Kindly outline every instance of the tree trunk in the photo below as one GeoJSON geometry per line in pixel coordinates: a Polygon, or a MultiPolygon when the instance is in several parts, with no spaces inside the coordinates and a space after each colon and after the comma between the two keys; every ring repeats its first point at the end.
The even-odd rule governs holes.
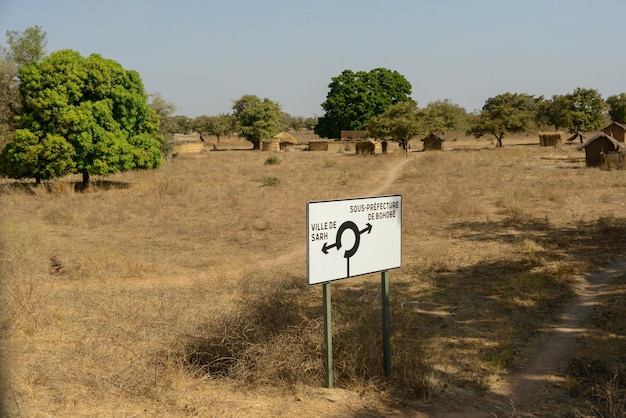
{"type": "Polygon", "coordinates": [[[86,172],[82,172],[82,185],[83,189],[88,189],[90,185],[90,178],[89,173],[85,171],[86,172]]]}

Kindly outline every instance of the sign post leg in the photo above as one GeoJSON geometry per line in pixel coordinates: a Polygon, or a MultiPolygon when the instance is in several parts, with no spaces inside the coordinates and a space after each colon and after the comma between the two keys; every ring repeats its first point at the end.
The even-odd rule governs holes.
{"type": "Polygon", "coordinates": [[[382,331],[383,353],[383,364],[385,377],[389,377],[391,365],[390,352],[390,337],[389,314],[389,294],[388,275],[388,271],[382,271],[381,275],[382,293],[382,331]]]}
{"type": "Polygon", "coordinates": [[[333,388],[334,386],[333,366],[332,343],[332,330],[331,307],[331,292],[330,283],[323,283],[323,298],[324,320],[324,330],[325,356],[324,356],[326,372],[326,384],[327,388],[333,388]]]}

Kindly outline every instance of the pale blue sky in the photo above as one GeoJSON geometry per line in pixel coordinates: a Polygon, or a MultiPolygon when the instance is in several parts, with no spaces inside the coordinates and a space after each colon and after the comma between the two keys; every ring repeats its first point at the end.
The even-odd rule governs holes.
{"type": "Polygon", "coordinates": [[[280,102],[283,111],[300,116],[323,115],[321,104],[325,99],[331,79],[346,69],[367,71],[379,67],[399,71],[413,86],[412,96],[422,107],[431,101],[449,99],[470,111],[481,108],[487,98],[506,92],[550,96],[571,92],[578,87],[597,89],[604,97],[626,92],[626,26],[621,22],[626,13],[626,0],[528,0],[522,1],[492,0],[308,0],[203,0],[0,0],[0,32],[2,45],[6,30],[22,30],[38,24],[48,33],[48,52],[69,48],[85,56],[94,53],[116,60],[125,68],[139,71],[148,93],[158,93],[177,106],[177,113],[192,117],[232,112],[232,101],[247,93],[280,102]]]}

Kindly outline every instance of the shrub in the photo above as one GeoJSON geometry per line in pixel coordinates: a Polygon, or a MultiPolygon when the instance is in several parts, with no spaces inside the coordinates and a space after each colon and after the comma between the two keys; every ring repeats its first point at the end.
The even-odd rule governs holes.
{"type": "Polygon", "coordinates": [[[274,176],[268,176],[263,178],[263,185],[264,187],[269,186],[276,186],[280,184],[281,182],[282,181],[278,178],[274,176]]]}
{"type": "Polygon", "coordinates": [[[281,163],[281,160],[276,156],[271,156],[267,158],[264,164],[267,165],[277,165],[281,163]]]}

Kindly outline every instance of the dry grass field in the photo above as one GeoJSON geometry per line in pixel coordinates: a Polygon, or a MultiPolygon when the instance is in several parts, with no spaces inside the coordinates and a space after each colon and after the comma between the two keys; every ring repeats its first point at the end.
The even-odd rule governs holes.
{"type": "Polygon", "coordinates": [[[41,186],[0,179],[0,321],[2,366],[1,397],[6,417],[228,417],[273,416],[432,417],[459,416],[546,417],[624,416],[626,409],[626,270],[626,172],[586,168],[576,144],[540,148],[536,136],[505,138],[502,150],[489,141],[448,134],[443,152],[418,152],[422,144],[416,140],[407,157],[395,147],[389,155],[362,156],[300,151],[274,153],[246,150],[248,143],[222,137],[219,151],[208,151],[169,159],[159,170],[95,178],[93,187],[83,192],[74,189],[79,177],[64,178],[41,186]],[[316,200],[402,194],[403,198],[403,267],[390,271],[392,376],[383,377],[380,330],[380,275],[374,274],[332,283],[335,378],[336,389],[324,389],[322,287],[306,285],[306,202],[316,200]]]}

